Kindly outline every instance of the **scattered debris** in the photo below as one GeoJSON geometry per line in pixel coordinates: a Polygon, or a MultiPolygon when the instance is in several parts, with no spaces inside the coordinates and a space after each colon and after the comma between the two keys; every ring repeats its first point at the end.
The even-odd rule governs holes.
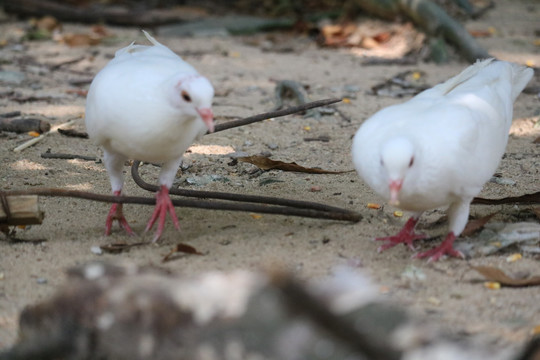
{"type": "Polygon", "coordinates": [[[70,160],[75,159],[79,159],[87,161],[94,161],[94,162],[98,160],[98,158],[91,156],[78,155],[74,154],[56,153],[51,153],[49,148],[48,152],[42,153],[41,152],[41,156],[42,158],[55,159],[65,159],[70,160]]]}
{"type": "Polygon", "coordinates": [[[512,247],[516,247],[524,251],[532,246],[537,247],[540,243],[540,224],[532,222],[504,223],[495,222],[484,224],[484,229],[470,242],[460,242],[455,245],[461,251],[471,256],[481,256],[490,255],[505,249],[512,247]]]}
{"type": "Polygon", "coordinates": [[[166,255],[163,257],[162,262],[167,262],[173,260],[173,255],[181,253],[187,254],[200,255],[205,255],[192,246],[183,243],[179,243],[166,255]]]}
{"type": "Polygon", "coordinates": [[[473,234],[479,230],[484,227],[485,224],[495,216],[498,212],[495,212],[480,218],[472,220],[469,221],[466,226],[461,235],[464,236],[469,236],[473,234]]]}
{"type": "Polygon", "coordinates": [[[62,135],[70,137],[86,138],[85,139],[89,138],[89,136],[87,132],[82,132],[72,129],[62,129],[60,128],[56,131],[62,135]]]}
{"type": "Polygon", "coordinates": [[[309,142],[314,141],[329,142],[331,138],[329,135],[323,134],[325,135],[320,135],[316,137],[307,137],[303,138],[304,141],[309,142]]]}
{"type": "Polygon", "coordinates": [[[149,243],[143,242],[138,242],[129,244],[127,243],[122,242],[120,243],[112,243],[104,245],[99,246],[99,247],[103,252],[108,253],[116,254],[128,251],[132,248],[135,247],[144,246],[149,245],[149,243]]]}
{"type": "Polygon", "coordinates": [[[19,133],[24,133],[28,132],[33,131],[37,132],[41,134],[49,131],[51,127],[49,122],[43,118],[27,116],[11,118],[0,117],[0,131],[7,131],[19,133]]]}
{"type": "Polygon", "coordinates": [[[422,81],[426,74],[421,71],[408,70],[399,73],[379,84],[372,87],[369,94],[379,96],[385,96],[397,98],[400,98],[404,96],[413,96],[431,87],[422,81]]]}
{"type": "Polygon", "coordinates": [[[263,170],[277,170],[297,172],[316,174],[341,174],[350,172],[355,170],[339,171],[333,171],[325,170],[318,168],[307,168],[299,165],[294,162],[290,163],[283,162],[270,159],[266,157],[254,155],[253,156],[243,157],[236,158],[240,161],[250,163],[254,165],[263,170]]]}
{"type": "Polygon", "coordinates": [[[500,269],[496,267],[486,266],[472,266],[472,268],[481,274],[489,281],[498,283],[503,286],[515,287],[538,286],[540,285],[540,276],[532,276],[524,278],[516,278],[509,276],[500,269]]]}

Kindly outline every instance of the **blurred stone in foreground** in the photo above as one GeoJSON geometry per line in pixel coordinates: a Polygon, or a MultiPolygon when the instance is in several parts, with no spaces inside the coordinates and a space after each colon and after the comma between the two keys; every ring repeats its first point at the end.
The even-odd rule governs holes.
{"type": "Polygon", "coordinates": [[[315,283],[303,284],[287,273],[282,271],[256,272],[241,271],[204,273],[192,276],[179,276],[154,268],[94,262],[69,270],[67,283],[52,299],[24,309],[20,319],[20,340],[12,349],[0,354],[0,359],[180,359],[201,360],[224,359],[279,359],[283,360],[310,359],[513,359],[512,354],[494,354],[467,341],[445,337],[435,326],[416,321],[403,311],[378,299],[378,293],[367,277],[350,268],[337,268],[332,277],[315,283]]]}

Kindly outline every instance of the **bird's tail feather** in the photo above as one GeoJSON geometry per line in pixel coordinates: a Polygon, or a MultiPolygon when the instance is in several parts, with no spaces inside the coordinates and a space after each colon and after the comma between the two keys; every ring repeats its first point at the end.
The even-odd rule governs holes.
{"type": "Polygon", "coordinates": [[[160,43],[146,31],[144,30],[142,30],[142,31],[146,37],[153,45],[158,46],[164,46],[160,43]]]}
{"type": "Polygon", "coordinates": [[[492,58],[488,58],[490,59],[480,60],[471,66],[468,67],[459,74],[450,79],[443,83],[436,86],[441,93],[441,95],[446,95],[454,89],[461,84],[465,82],[474,76],[483,69],[492,63],[496,59],[492,58]]]}

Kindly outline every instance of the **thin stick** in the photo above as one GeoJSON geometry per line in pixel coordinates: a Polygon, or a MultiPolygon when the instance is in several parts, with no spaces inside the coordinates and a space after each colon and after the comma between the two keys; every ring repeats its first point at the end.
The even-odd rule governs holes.
{"type": "MultiPolygon", "coordinates": [[[[335,212],[323,211],[312,208],[298,208],[283,206],[270,206],[265,204],[233,203],[195,199],[172,199],[173,206],[205,209],[249,212],[291,216],[295,216],[313,218],[321,218],[334,220],[358,222],[363,217],[359,214],[345,209],[340,212],[335,212]]],[[[157,199],[144,197],[106,195],[76,190],[72,190],[55,188],[36,188],[36,189],[4,191],[5,196],[30,195],[35,195],[51,197],[70,197],[109,203],[119,203],[123,204],[128,203],[146,205],[155,205],[157,199]]]]}
{"type": "Polygon", "coordinates": [[[74,159],[78,159],[88,161],[97,161],[96,157],[80,155],[75,154],[57,153],[44,152],[41,155],[42,158],[57,159],[65,159],[69,160],[74,159]]]}
{"type": "MultiPolygon", "coordinates": [[[[351,221],[359,221],[363,217],[359,214],[350,210],[319,203],[288,199],[263,196],[250,195],[221,192],[181,189],[177,188],[175,189],[171,188],[169,191],[171,194],[188,197],[194,197],[202,199],[217,199],[238,202],[242,202],[281,206],[302,209],[311,209],[328,213],[342,214],[342,220],[351,221]]],[[[140,161],[134,161],[131,170],[132,177],[138,186],[148,191],[155,192],[160,189],[158,186],[147,183],[141,178],[138,172],[140,161]]]]}
{"type": "Polygon", "coordinates": [[[58,130],[58,128],[71,125],[77,120],[82,117],[78,117],[74,119],[72,119],[62,124],[57,125],[52,127],[50,131],[42,134],[41,135],[26,142],[20,145],[13,149],[14,152],[20,152],[25,149],[33,145],[42,140],[49,134],[58,130]]]}
{"type": "Polygon", "coordinates": [[[232,121],[225,123],[216,125],[214,132],[218,132],[232,128],[250,124],[256,122],[272,118],[284,116],[318,107],[324,106],[336,103],[342,101],[342,99],[334,98],[328,99],[320,100],[296,106],[285,109],[264,113],[252,116],[238,120],[232,121]]]}

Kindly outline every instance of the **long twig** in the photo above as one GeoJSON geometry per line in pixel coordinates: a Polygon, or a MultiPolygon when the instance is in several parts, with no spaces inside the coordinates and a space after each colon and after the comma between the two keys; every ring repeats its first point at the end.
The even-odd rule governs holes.
{"type": "Polygon", "coordinates": [[[314,108],[328,105],[336,103],[342,101],[342,99],[335,98],[331,98],[312,102],[292,107],[285,109],[264,113],[241,119],[221,124],[216,125],[214,132],[218,132],[232,128],[250,124],[256,122],[272,118],[284,116],[300,112],[314,108]]]}
{"type": "MultiPolygon", "coordinates": [[[[363,216],[353,211],[318,203],[280,198],[271,197],[220,192],[194,190],[171,188],[169,193],[176,195],[187,197],[195,197],[201,199],[216,199],[239,202],[259,204],[274,205],[301,210],[311,210],[320,212],[320,218],[325,218],[326,213],[330,219],[359,222],[363,216]]],[[[139,176],[138,169],[141,162],[135,161],[132,166],[131,173],[136,184],[140,187],[148,191],[156,192],[160,187],[147,183],[139,176]]],[[[267,209],[265,205],[262,209],[267,209]]]]}
{"type": "MultiPolygon", "coordinates": [[[[222,202],[199,199],[172,199],[173,206],[217,210],[239,211],[303,217],[329,219],[334,220],[358,222],[362,219],[361,215],[350,210],[328,207],[330,209],[335,209],[339,211],[320,210],[315,207],[299,208],[292,206],[275,206],[263,204],[222,202]]],[[[36,189],[4,191],[5,196],[29,195],[33,195],[53,197],[70,197],[110,203],[126,203],[146,205],[155,205],[155,198],[151,197],[119,196],[98,194],[84,191],[53,188],[36,188],[36,189]]],[[[233,197],[235,194],[226,194],[233,197]]],[[[326,206],[318,203],[323,208],[326,206]]],[[[286,203],[287,199],[282,199],[286,203]]],[[[147,184],[151,186],[153,190],[153,185],[147,184]]]]}

